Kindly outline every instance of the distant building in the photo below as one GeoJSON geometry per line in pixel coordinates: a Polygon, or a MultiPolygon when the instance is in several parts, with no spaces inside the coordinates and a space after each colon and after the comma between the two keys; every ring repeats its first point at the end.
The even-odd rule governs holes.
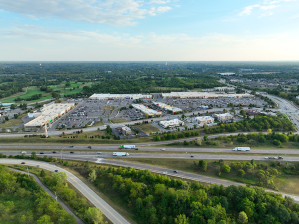
{"type": "Polygon", "coordinates": [[[229,113],[225,113],[221,114],[215,114],[214,116],[218,121],[223,122],[229,121],[233,119],[233,115],[232,115],[229,113]]]}
{"type": "Polygon", "coordinates": [[[134,94],[111,94],[107,93],[109,94],[93,94],[93,95],[89,97],[89,99],[94,100],[106,100],[123,99],[152,99],[152,95],[134,94]]]}
{"type": "Polygon", "coordinates": [[[144,104],[132,104],[133,108],[134,108],[141,111],[142,113],[146,114],[150,117],[160,116],[162,114],[161,111],[157,111],[149,108],[148,107],[143,105],[144,104]]]}
{"type": "Polygon", "coordinates": [[[128,127],[127,126],[123,126],[121,129],[121,130],[124,135],[128,135],[132,134],[132,130],[128,127]]]}
{"type": "Polygon", "coordinates": [[[199,124],[205,124],[214,123],[214,118],[210,116],[198,116],[200,117],[195,117],[195,121],[199,124]]]}
{"type": "Polygon", "coordinates": [[[182,113],[183,111],[182,109],[175,107],[173,107],[164,103],[158,102],[153,102],[153,104],[161,108],[162,109],[172,112],[173,114],[182,113]]]}
{"type": "Polygon", "coordinates": [[[235,73],[218,73],[218,75],[227,76],[235,75],[235,73]]]}
{"type": "Polygon", "coordinates": [[[161,121],[159,122],[160,126],[162,126],[164,128],[173,127],[184,126],[185,123],[182,121],[178,119],[172,119],[174,120],[165,121],[161,121]]]}
{"type": "Polygon", "coordinates": [[[248,98],[253,97],[255,96],[247,93],[242,94],[238,94],[234,93],[235,94],[230,94],[215,92],[172,92],[170,93],[163,93],[161,94],[163,99],[170,99],[168,98],[177,99],[209,99],[228,98],[248,98]]]}

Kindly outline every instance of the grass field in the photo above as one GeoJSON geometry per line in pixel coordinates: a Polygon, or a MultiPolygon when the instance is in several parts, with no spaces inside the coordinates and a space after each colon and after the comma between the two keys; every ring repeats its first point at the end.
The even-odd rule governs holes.
{"type": "Polygon", "coordinates": [[[21,118],[27,115],[28,114],[22,114],[24,115],[20,115],[17,119],[12,119],[8,121],[4,122],[6,123],[1,123],[0,125],[0,129],[10,127],[16,126],[22,124],[23,124],[23,122],[21,118]]]}
{"type": "MultiPolygon", "coordinates": [[[[17,93],[9,97],[8,97],[1,99],[0,100],[1,103],[14,103],[14,100],[19,97],[24,98],[28,98],[35,94],[42,94],[42,96],[40,99],[36,100],[28,101],[24,101],[25,103],[29,103],[42,101],[47,99],[51,99],[52,98],[51,93],[47,93],[43,91],[40,91],[38,87],[36,86],[29,86],[26,93],[26,88],[24,88],[24,92],[17,93]]],[[[54,90],[52,91],[60,91],[60,94],[63,95],[74,94],[82,92],[83,87],[86,85],[90,85],[92,84],[91,82],[83,84],[82,82],[78,82],[77,85],[75,82],[71,82],[71,87],[65,88],[64,87],[65,83],[63,82],[62,84],[53,86],[48,86],[54,90]],[[74,86],[77,89],[73,89],[74,86]],[[79,88],[76,87],[79,86],[79,88]]]]}
{"type": "Polygon", "coordinates": [[[160,129],[156,127],[151,124],[143,124],[139,125],[133,126],[139,129],[143,132],[147,134],[151,133],[152,132],[159,132],[160,130],[160,129]]]}
{"type": "Polygon", "coordinates": [[[109,120],[113,123],[121,123],[128,122],[128,120],[126,119],[111,119],[109,120]]]}
{"type": "MultiPolygon", "coordinates": [[[[241,177],[237,176],[237,172],[231,169],[231,173],[226,173],[222,172],[220,178],[217,174],[220,170],[216,168],[219,167],[219,163],[214,160],[206,160],[208,163],[208,169],[206,173],[202,171],[194,169],[194,161],[198,162],[198,160],[181,159],[151,158],[123,158],[122,156],[121,160],[127,161],[148,164],[168,168],[175,170],[180,170],[212,177],[224,179],[242,183],[253,185],[257,185],[258,180],[259,179],[251,176],[247,176],[241,177]]],[[[299,188],[297,187],[299,183],[299,175],[288,175],[281,172],[274,180],[274,183],[278,190],[278,191],[286,193],[295,194],[299,195],[299,188]]],[[[264,164],[271,168],[271,161],[255,161],[256,164],[264,164]]],[[[225,165],[229,165],[233,162],[242,162],[240,161],[224,161],[225,165]]]]}

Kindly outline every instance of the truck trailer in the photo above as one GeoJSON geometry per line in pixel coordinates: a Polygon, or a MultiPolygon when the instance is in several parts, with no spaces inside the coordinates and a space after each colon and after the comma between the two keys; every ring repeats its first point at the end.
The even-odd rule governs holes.
{"type": "Polygon", "coordinates": [[[119,149],[133,149],[137,150],[139,149],[134,146],[136,145],[121,145],[120,144],[119,149]]]}
{"type": "Polygon", "coordinates": [[[236,147],[232,150],[235,151],[250,151],[250,147],[236,147]]]}
{"type": "Polygon", "coordinates": [[[113,152],[113,156],[129,156],[129,154],[125,152],[113,152]]]}

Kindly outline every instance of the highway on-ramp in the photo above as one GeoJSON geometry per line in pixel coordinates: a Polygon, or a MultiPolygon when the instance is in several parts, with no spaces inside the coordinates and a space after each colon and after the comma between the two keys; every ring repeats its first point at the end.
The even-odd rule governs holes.
{"type": "Polygon", "coordinates": [[[40,165],[40,168],[48,170],[53,172],[56,170],[58,170],[67,174],[67,180],[85,196],[95,207],[99,207],[103,212],[104,214],[112,223],[117,224],[129,224],[129,222],[124,218],[107,203],[93,191],[84,183],[78,178],[73,174],[68,171],[49,163],[38,161],[14,159],[2,159],[4,158],[0,159],[0,163],[5,164],[21,164],[21,162],[25,162],[27,163],[23,166],[35,166],[40,165]]]}

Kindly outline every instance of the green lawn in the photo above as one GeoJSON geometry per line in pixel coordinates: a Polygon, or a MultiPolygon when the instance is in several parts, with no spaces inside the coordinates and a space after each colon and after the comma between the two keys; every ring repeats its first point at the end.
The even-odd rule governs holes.
{"type": "Polygon", "coordinates": [[[143,124],[139,125],[133,126],[139,129],[143,132],[147,134],[152,133],[161,131],[160,130],[160,129],[156,127],[151,124],[143,124]]]}

